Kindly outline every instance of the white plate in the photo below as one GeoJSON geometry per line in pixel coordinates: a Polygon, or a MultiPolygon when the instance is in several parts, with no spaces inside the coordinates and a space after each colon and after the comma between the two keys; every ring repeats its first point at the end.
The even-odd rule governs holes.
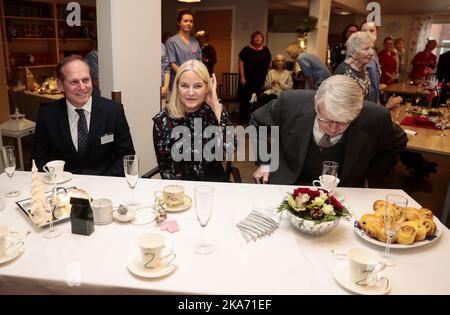
{"type": "Polygon", "coordinates": [[[189,196],[185,195],[184,198],[183,205],[182,205],[175,207],[171,207],[167,206],[165,210],[168,212],[176,212],[183,211],[189,209],[192,205],[192,200],[189,196]]]}
{"type": "Polygon", "coordinates": [[[122,215],[117,212],[119,211],[114,211],[113,214],[113,218],[118,221],[123,222],[128,222],[134,219],[135,215],[136,215],[136,211],[133,209],[129,209],[126,215],[122,215]]]}
{"type": "MultiPolygon", "coordinates": [[[[22,240],[22,244],[20,247],[19,245],[13,246],[6,251],[6,255],[4,256],[0,256],[0,264],[2,264],[10,261],[21,255],[24,251],[25,249],[25,245],[22,240]]],[[[8,236],[7,239],[8,239],[12,242],[19,242],[21,241],[16,238],[15,238],[8,236]]]]}
{"type": "Polygon", "coordinates": [[[385,281],[383,280],[382,286],[367,287],[369,286],[361,286],[354,283],[350,280],[350,271],[348,266],[343,265],[337,266],[333,274],[335,279],[341,286],[350,291],[358,294],[365,295],[382,295],[387,294],[390,290],[390,283],[385,281]]]}
{"type": "MultiPolygon", "coordinates": [[[[442,232],[442,228],[440,224],[441,223],[437,223],[437,229],[434,235],[422,241],[414,242],[415,243],[409,245],[397,244],[391,244],[390,247],[392,249],[404,249],[420,247],[428,245],[434,242],[441,236],[442,232]]],[[[366,241],[368,242],[379,246],[386,247],[386,243],[381,242],[368,236],[364,230],[358,226],[357,225],[357,221],[355,221],[354,228],[355,233],[360,237],[366,241]]],[[[435,222],[436,224],[436,220],[434,220],[435,222]]]]}
{"type": "Polygon", "coordinates": [[[129,271],[137,276],[145,278],[157,278],[165,276],[172,272],[177,268],[178,264],[178,259],[176,258],[170,264],[166,265],[161,264],[160,266],[153,268],[145,268],[142,262],[142,257],[140,252],[135,252],[130,258],[127,265],[129,271]]]}
{"type": "Polygon", "coordinates": [[[69,181],[73,178],[73,174],[70,172],[63,172],[62,178],[61,178],[57,180],[50,180],[47,175],[48,174],[42,174],[41,178],[43,182],[50,185],[55,184],[61,184],[69,181]]]}

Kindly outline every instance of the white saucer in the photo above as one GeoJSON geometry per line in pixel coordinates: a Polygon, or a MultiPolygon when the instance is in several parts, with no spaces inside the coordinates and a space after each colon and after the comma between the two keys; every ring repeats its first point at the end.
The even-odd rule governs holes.
{"type": "Polygon", "coordinates": [[[176,212],[183,211],[189,209],[192,205],[192,200],[189,196],[185,195],[184,197],[183,204],[179,206],[173,207],[171,207],[167,206],[165,210],[168,212],[176,212]]]}
{"type": "Polygon", "coordinates": [[[63,172],[63,174],[62,178],[55,180],[50,180],[47,175],[48,174],[43,174],[41,178],[44,183],[49,184],[61,184],[69,181],[73,178],[73,174],[70,172],[63,172]]]}
{"type": "Polygon", "coordinates": [[[142,257],[140,252],[135,252],[129,259],[127,266],[130,272],[137,276],[145,278],[157,278],[165,276],[172,272],[177,268],[178,264],[178,259],[176,258],[168,265],[161,264],[160,266],[153,268],[145,268],[142,262],[142,257]]]}
{"type": "MultiPolygon", "coordinates": [[[[22,246],[18,247],[19,246],[14,246],[10,248],[6,251],[6,255],[2,256],[0,256],[0,264],[2,264],[10,261],[21,255],[24,251],[25,249],[25,245],[23,242],[22,246]]],[[[15,238],[11,237],[8,237],[6,238],[13,242],[18,242],[19,240],[15,238]]]]}
{"type": "Polygon", "coordinates": [[[128,222],[134,219],[135,215],[136,215],[136,211],[133,209],[129,209],[126,215],[122,215],[117,212],[119,211],[114,211],[113,214],[113,218],[118,221],[123,222],[128,222]]]}
{"type": "Polygon", "coordinates": [[[382,285],[380,286],[368,287],[370,286],[361,286],[354,283],[350,280],[349,267],[341,265],[342,266],[337,266],[334,272],[334,277],[337,282],[343,287],[348,290],[355,293],[363,295],[382,295],[387,294],[390,290],[390,283],[387,284],[387,288],[384,280],[382,285]]]}

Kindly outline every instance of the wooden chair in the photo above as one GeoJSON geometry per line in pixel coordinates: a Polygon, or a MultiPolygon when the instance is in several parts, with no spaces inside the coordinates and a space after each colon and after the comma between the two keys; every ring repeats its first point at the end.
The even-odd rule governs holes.
{"type": "MultiPolygon", "coordinates": [[[[238,168],[233,166],[232,165],[231,161],[227,161],[226,163],[226,167],[225,172],[228,180],[231,182],[231,175],[233,179],[233,182],[238,183],[242,183],[240,172],[238,168]]],[[[143,175],[142,178],[151,178],[159,173],[159,168],[157,165],[156,167],[152,169],[143,175]]]]}
{"type": "Polygon", "coordinates": [[[228,102],[233,101],[238,101],[238,97],[239,77],[239,73],[222,73],[222,83],[220,86],[220,96],[221,100],[225,102],[228,101],[228,102]]]}

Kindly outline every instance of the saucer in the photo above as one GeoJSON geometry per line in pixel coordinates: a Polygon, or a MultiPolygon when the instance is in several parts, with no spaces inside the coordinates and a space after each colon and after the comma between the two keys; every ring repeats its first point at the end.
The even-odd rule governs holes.
{"type": "MultiPolygon", "coordinates": [[[[23,243],[19,248],[16,244],[16,246],[13,246],[6,251],[6,255],[2,256],[0,256],[0,264],[2,264],[10,261],[21,255],[24,252],[25,248],[25,244],[23,243]]],[[[8,237],[6,238],[13,242],[18,242],[19,240],[15,238],[11,237],[8,237]]]]}
{"type": "Polygon", "coordinates": [[[73,174],[70,172],[63,172],[62,178],[55,180],[50,180],[46,174],[43,174],[41,178],[44,183],[52,185],[53,184],[61,184],[69,181],[73,178],[73,174]]]}
{"type": "Polygon", "coordinates": [[[133,209],[129,209],[126,215],[122,215],[117,212],[119,211],[114,211],[113,214],[113,218],[118,221],[123,222],[128,222],[134,219],[135,215],[136,215],[136,211],[133,209]]]}
{"type": "Polygon", "coordinates": [[[185,195],[184,197],[183,204],[178,206],[173,207],[167,206],[165,210],[168,212],[177,212],[186,210],[192,206],[192,200],[189,196],[185,195]]]}
{"type": "Polygon", "coordinates": [[[337,282],[344,288],[352,292],[362,295],[382,295],[387,294],[390,290],[390,283],[386,286],[384,280],[381,286],[376,286],[372,287],[366,286],[361,286],[354,283],[350,280],[350,271],[348,266],[338,266],[334,272],[334,277],[337,282]]]}
{"type": "Polygon", "coordinates": [[[129,271],[135,275],[144,278],[157,278],[162,277],[172,272],[177,268],[178,264],[178,260],[176,257],[171,263],[167,265],[161,264],[160,266],[153,268],[145,268],[142,262],[141,252],[135,252],[130,258],[127,264],[129,271]]]}

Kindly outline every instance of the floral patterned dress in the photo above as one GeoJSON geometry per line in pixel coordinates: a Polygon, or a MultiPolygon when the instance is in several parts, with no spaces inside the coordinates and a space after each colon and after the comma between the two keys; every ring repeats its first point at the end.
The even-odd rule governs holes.
{"type": "Polygon", "coordinates": [[[197,112],[187,113],[184,119],[171,119],[166,108],[162,109],[153,119],[154,123],[153,135],[154,145],[161,176],[164,179],[190,180],[211,181],[227,181],[222,164],[226,152],[233,152],[236,148],[236,139],[233,128],[226,128],[226,126],[233,126],[228,114],[224,109],[222,112],[221,118],[219,123],[211,107],[204,103],[197,112]],[[218,128],[211,129],[219,132],[221,134],[206,134],[212,125],[218,128]],[[220,151],[216,152],[217,147],[223,149],[223,155],[220,151]],[[211,157],[218,155],[211,160],[210,158],[205,159],[206,156],[211,157]]]}

